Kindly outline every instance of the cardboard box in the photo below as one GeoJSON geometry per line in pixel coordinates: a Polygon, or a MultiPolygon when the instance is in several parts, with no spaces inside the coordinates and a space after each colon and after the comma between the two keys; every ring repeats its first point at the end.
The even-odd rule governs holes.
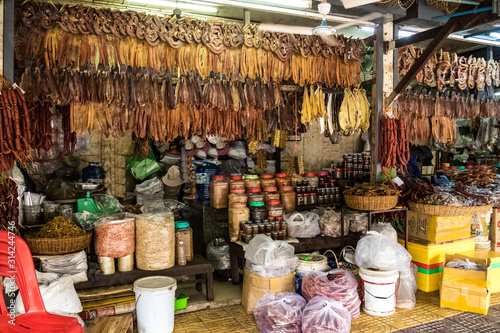
{"type": "Polygon", "coordinates": [[[496,207],[493,208],[493,213],[492,215],[490,228],[489,237],[491,241],[491,250],[493,251],[500,252],[500,208],[496,207]]]}
{"type": "Polygon", "coordinates": [[[477,250],[475,251],[460,251],[458,254],[478,258],[486,259],[490,259],[490,289],[491,293],[500,292],[500,252],[481,250],[477,250]]]}
{"type": "Polygon", "coordinates": [[[248,314],[253,314],[254,307],[259,299],[271,290],[275,293],[288,292],[294,292],[295,284],[295,272],[283,277],[275,278],[268,278],[250,274],[245,268],[244,275],[242,297],[242,304],[248,314]]]}
{"type": "Polygon", "coordinates": [[[459,310],[473,312],[483,314],[487,314],[489,309],[491,292],[490,289],[490,259],[470,257],[458,254],[453,255],[447,254],[443,271],[442,283],[440,289],[440,306],[459,310]],[[467,259],[487,267],[487,271],[479,271],[465,270],[446,267],[446,264],[454,259],[459,259],[463,260],[467,259]]]}
{"type": "Polygon", "coordinates": [[[472,216],[455,216],[445,217],[419,213],[408,211],[408,233],[410,237],[421,239],[431,243],[441,243],[463,239],[470,238],[471,236],[471,228],[472,216]]]}

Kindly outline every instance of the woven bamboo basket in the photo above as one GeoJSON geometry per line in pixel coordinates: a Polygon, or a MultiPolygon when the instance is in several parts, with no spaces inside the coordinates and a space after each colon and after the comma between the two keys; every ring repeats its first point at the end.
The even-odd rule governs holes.
{"type": "Polygon", "coordinates": [[[444,10],[446,14],[451,14],[455,12],[461,4],[458,2],[450,2],[438,0],[426,0],[425,2],[427,6],[432,7],[439,9],[444,10]]]}
{"type": "Polygon", "coordinates": [[[84,235],[72,237],[50,238],[38,238],[28,234],[25,236],[25,240],[32,253],[40,254],[45,255],[55,255],[66,254],[80,251],[88,247],[90,244],[92,236],[92,232],[88,232],[84,235]]]}
{"type": "Polygon", "coordinates": [[[398,200],[398,195],[386,196],[363,196],[345,195],[344,198],[347,206],[353,209],[358,210],[366,211],[375,210],[385,210],[394,208],[397,204],[398,200]]]}
{"type": "Polygon", "coordinates": [[[438,216],[470,216],[476,214],[480,214],[487,213],[494,205],[480,206],[448,206],[434,205],[414,203],[410,202],[409,205],[410,210],[415,212],[420,213],[438,216]]]}
{"type": "Polygon", "coordinates": [[[416,0],[414,0],[384,0],[377,2],[377,5],[384,8],[401,9],[407,10],[415,1],[416,0]]]}

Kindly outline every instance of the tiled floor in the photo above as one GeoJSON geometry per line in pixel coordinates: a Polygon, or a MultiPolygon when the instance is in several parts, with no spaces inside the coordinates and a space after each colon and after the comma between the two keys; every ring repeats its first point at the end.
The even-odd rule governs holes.
{"type": "MultiPolygon", "coordinates": [[[[397,309],[396,313],[389,317],[376,317],[361,313],[360,317],[352,321],[352,327],[351,332],[374,333],[398,332],[417,333],[489,333],[500,332],[500,292],[491,296],[491,305],[488,315],[481,315],[449,309],[439,308],[439,292],[427,293],[418,291],[417,296],[417,304],[412,310],[397,309]]],[[[258,332],[253,315],[247,315],[241,305],[234,305],[219,308],[176,315],[175,320],[175,333],[195,333],[258,332]]]]}

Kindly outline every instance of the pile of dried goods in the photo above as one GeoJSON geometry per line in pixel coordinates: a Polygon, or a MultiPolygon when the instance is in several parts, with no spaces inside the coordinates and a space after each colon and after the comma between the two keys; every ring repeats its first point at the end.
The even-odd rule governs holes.
{"type": "Polygon", "coordinates": [[[460,182],[467,185],[474,183],[481,186],[487,185],[493,183],[497,179],[496,175],[489,166],[483,166],[471,169],[467,169],[452,177],[456,182],[460,182]]]}
{"type": "Polygon", "coordinates": [[[354,188],[347,188],[343,193],[344,195],[365,196],[386,196],[399,195],[399,191],[388,186],[384,184],[378,184],[364,183],[359,186],[354,188]]]}
{"type": "Polygon", "coordinates": [[[124,218],[126,219],[114,220],[109,220],[96,223],[95,232],[95,238],[94,242],[95,246],[95,253],[101,256],[116,258],[124,257],[131,254],[135,251],[135,220],[132,218],[124,218]]]}
{"type": "Polygon", "coordinates": [[[83,235],[87,232],[68,219],[61,216],[57,216],[52,220],[46,223],[39,231],[34,234],[34,237],[41,238],[54,238],[71,237],[83,235]]]}

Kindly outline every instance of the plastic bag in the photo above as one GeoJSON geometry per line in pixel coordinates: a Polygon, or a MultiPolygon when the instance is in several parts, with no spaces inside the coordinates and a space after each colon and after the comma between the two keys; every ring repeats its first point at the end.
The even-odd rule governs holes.
{"type": "Polygon", "coordinates": [[[104,194],[95,194],[91,196],[96,204],[96,205],[100,212],[106,215],[112,215],[110,214],[120,213],[123,209],[124,208],[116,198],[110,195],[104,194]]]}
{"type": "Polygon", "coordinates": [[[397,232],[392,226],[390,223],[373,223],[371,227],[371,230],[377,232],[381,234],[389,237],[396,241],[397,241],[397,232]]]}
{"type": "Polygon", "coordinates": [[[141,208],[141,210],[144,214],[153,213],[153,214],[158,213],[172,212],[176,210],[179,210],[185,207],[185,204],[175,200],[169,199],[165,199],[167,200],[159,200],[144,204],[141,208]]]}
{"type": "Polygon", "coordinates": [[[327,297],[318,296],[310,300],[303,311],[302,324],[302,333],[315,333],[324,332],[349,333],[351,328],[351,316],[348,310],[339,302],[327,297]]]}
{"type": "Polygon", "coordinates": [[[272,278],[285,276],[295,271],[300,260],[295,255],[293,246],[282,241],[275,241],[270,237],[260,234],[259,234],[250,241],[245,252],[246,268],[249,272],[255,275],[272,278]]]}
{"type": "Polygon", "coordinates": [[[94,248],[96,254],[106,257],[119,258],[127,256],[131,254],[135,251],[135,219],[132,214],[124,213],[104,217],[95,224],[94,237],[94,248]]]}
{"type": "Polygon", "coordinates": [[[466,257],[465,261],[460,259],[454,259],[447,263],[446,267],[465,270],[482,271],[486,271],[486,267],[485,267],[474,262],[469,261],[468,257],[467,259],[466,257]]]}
{"type": "Polygon", "coordinates": [[[412,257],[405,248],[393,239],[374,231],[369,231],[366,236],[359,240],[356,249],[355,262],[358,266],[366,269],[370,268],[382,270],[394,270],[399,271],[400,268],[409,265],[412,257]]]}
{"type": "Polygon", "coordinates": [[[335,300],[341,302],[351,315],[352,318],[358,318],[360,315],[360,309],[361,301],[357,292],[358,284],[351,272],[341,269],[337,269],[327,272],[316,271],[309,273],[302,278],[302,294],[307,301],[317,296],[325,296],[335,300]]]}
{"type": "Polygon", "coordinates": [[[416,293],[417,289],[416,276],[418,270],[417,266],[412,263],[411,266],[409,265],[405,268],[400,270],[400,274],[397,288],[396,299],[396,307],[401,308],[411,309],[415,306],[416,302],[416,293]]]}
{"type": "Polygon", "coordinates": [[[82,228],[87,231],[94,229],[95,225],[101,218],[105,217],[105,215],[101,213],[95,214],[85,211],[81,212],[83,213],[75,213],[74,215],[76,219],[76,224],[77,224],[82,228]]]}
{"type": "Polygon", "coordinates": [[[145,181],[140,184],[136,185],[134,192],[139,193],[143,195],[152,196],[159,192],[163,193],[163,183],[159,178],[155,177],[156,178],[149,179],[145,181]]]}
{"type": "Polygon", "coordinates": [[[356,213],[346,214],[344,215],[344,219],[345,221],[349,221],[349,231],[352,232],[363,232],[367,230],[368,220],[368,214],[366,213],[362,213],[358,212],[356,213]]]}
{"type": "MultiPolygon", "coordinates": [[[[341,214],[333,210],[325,210],[321,216],[319,220],[319,224],[321,231],[321,235],[325,236],[336,237],[341,237],[341,214]]],[[[350,221],[348,219],[344,219],[344,236],[346,236],[349,232],[350,221]]]]}
{"type": "Polygon", "coordinates": [[[318,214],[310,212],[298,213],[300,212],[296,212],[284,216],[284,220],[288,223],[288,234],[290,237],[303,238],[311,238],[315,237],[320,234],[319,218],[318,214]]]}
{"type": "Polygon", "coordinates": [[[127,169],[130,170],[135,179],[142,180],[161,169],[161,165],[157,162],[154,156],[153,149],[149,146],[149,153],[147,157],[143,158],[139,157],[139,153],[138,152],[128,161],[127,165],[127,169]]]}
{"type": "Polygon", "coordinates": [[[302,311],[306,305],[306,300],[298,294],[291,292],[280,293],[275,295],[273,291],[271,291],[259,299],[254,309],[254,316],[259,330],[263,333],[270,333],[274,332],[279,333],[301,333],[302,311]]]}
{"type": "Polygon", "coordinates": [[[207,259],[211,262],[214,269],[217,270],[226,270],[231,268],[230,263],[230,257],[229,246],[227,242],[222,238],[216,238],[211,241],[207,246],[207,259]]]}

